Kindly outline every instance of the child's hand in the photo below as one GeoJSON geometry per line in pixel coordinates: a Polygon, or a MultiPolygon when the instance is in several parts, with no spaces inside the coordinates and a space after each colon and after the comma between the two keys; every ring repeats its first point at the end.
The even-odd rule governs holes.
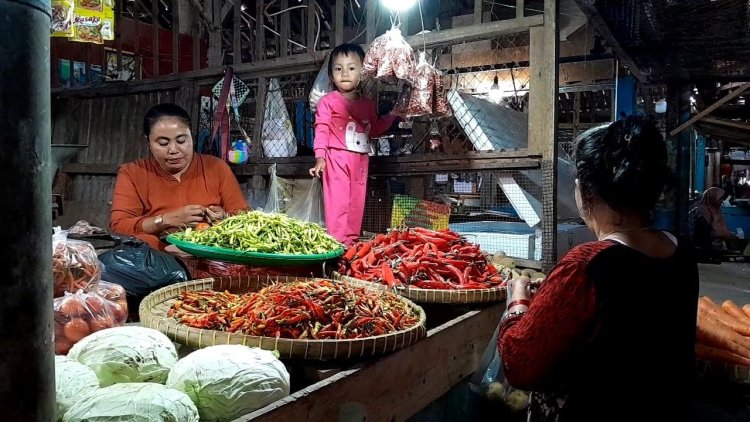
{"type": "Polygon", "coordinates": [[[326,166],[326,164],[325,159],[321,158],[317,158],[316,161],[315,166],[309,170],[309,174],[313,177],[317,177],[320,178],[325,170],[326,166]]]}

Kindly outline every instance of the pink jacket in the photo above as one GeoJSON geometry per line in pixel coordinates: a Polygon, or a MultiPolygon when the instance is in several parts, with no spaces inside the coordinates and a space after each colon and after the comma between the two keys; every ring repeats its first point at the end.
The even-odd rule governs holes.
{"type": "Polygon", "coordinates": [[[344,150],[360,153],[369,153],[369,138],[378,136],[385,132],[395,120],[395,116],[390,115],[378,118],[375,109],[375,105],[373,101],[365,97],[361,97],[356,100],[350,100],[346,98],[339,91],[332,91],[321,98],[317,106],[315,126],[314,149],[316,158],[325,158],[328,148],[344,150]]]}

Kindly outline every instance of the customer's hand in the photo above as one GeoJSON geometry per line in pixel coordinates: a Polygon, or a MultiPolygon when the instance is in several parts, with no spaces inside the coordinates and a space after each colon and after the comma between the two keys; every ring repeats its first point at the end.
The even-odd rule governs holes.
{"type": "Polygon", "coordinates": [[[309,170],[309,174],[313,177],[317,177],[320,178],[324,172],[326,167],[326,163],[324,158],[318,158],[317,157],[315,166],[309,170]]]}
{"type": "Polygon", "coordinates": [[[213,223],[217,222],[226,218],[227,214],[223,208],[219,206],[213,205],[206,208],[206,216],[209,223],[213,223]]]}
{"type": "Polygon", "coordinates": [[[164,219],[164,223],[169,227],[184,227],[193,226],[198,223],[205,221],[206,209],[200,205],[187,205],[169,213],[165,213],[163,217],[164,219]]]}
{"type": "Polygon", "coordinates": [[[531,297],[531,293],[530,289],[531,281],[528,276],[520,276],[520,277],[509,280],[507,284],[507,302],[510,303],[513,301],[522,300],[529,300],[531,297]]]}

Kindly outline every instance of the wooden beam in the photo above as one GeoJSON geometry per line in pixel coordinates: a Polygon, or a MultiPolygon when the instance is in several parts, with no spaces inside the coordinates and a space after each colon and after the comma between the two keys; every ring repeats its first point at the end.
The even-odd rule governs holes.
{"type": "Polygon", "coordinates": [[[343,0],[335,0],[334,17],[334,35],[335,45],[341,45],[344,41],[344,12],[345,14],[344,5],[345,5],[343,0]]]}
{"type": "Polygon", "coordinates": [[[264,155],[262,143],[262,127],[264,119],[265,106],[268,87],[268,81],[266,77],[258,78],[257,87],[255,114],[253,133],[254,148],[251,149],[251,153],[253,157],[259,157],[264,155]]]}
{"type": "MultiPolygon", "coordinates": [[[[209,67],[219,67],[223,65],[222,34],[220,30],[208,32],[209,39],[208,40],[208,63],[209,67]]],[[[221,27],[221,0],[205,0],[210,7],[212,14],[212,23],[214,27],[221,27]]]]}
{"type": "Polygon", "coordinates": [[[310,54],[314,53],[316,50],[316,17],[315,19],[316,11],[315,0],[307,0],[307,23],[306,27],[307,31],[306,41],[307,47],[307,53],[310,54]]]}
{"type": "Polygon", "coordinates": [[[674,136],[676,135],[685,129],[691,126],[696,122],[701,119],[727,102],[738,96],[750,88],[750,82],[745,82],[745,83],[719,100],[709,106],[699,113],[670,132],[670,136],[674,136]]]}
{"type": "Polygon", "coordinates": [[[233,25],[233,65],[242,64],[242,40],[241,25],[242,9],[241,11],[242,4],[240,0],[234,0],[233,25]]]}
{"type": "Polygon", "coordinates": [[[750,124],[748,123],[733,121],[719,118],[709,117],[705,117],[701,119],[702,122],[715,124],[723,126],[731,127],[747,131],[750,131],[750,124]]]}
{"type": "Polygon", "coordinates": [[[411,346],[370,362],[359,364],[303,389],[264,408],[236,420],[239,421],[287,421],[304,422],[336,419],[336,415],[343,415],[346,409],[357,409],[359,414],[357,420],[390,421],[400,421],[407,420],[475,371],[498,323],[500,315],[504,308],[504,304],[492,304],[472,311],[428,331],[427,337],[411,346]]]}
{"type": "MultiPolygon", "coordinates": [[[[122,37],[120,32],[116,31],[117,35],[115,41],[117,52],[117,70],[119,73],[122,69],[122,37]]],[[[123,2],[116,2],[115,28],[121,28],[122,22],[123,2]]],[[[106,59],[106,53],[105,55],[105,75],[106,73],[107,66],[106,59]]]]}
{"type": "Polygon", "coordinates": [[[160,75],[160,71],[159,67],[160,63],[159,48],[159,0],[152,0],[151,3],[152,29],[152,43],[153,65],[153,73],[152,77],[156,78],[160,75]]]}
{"type": "MultiPolygon", "coordinates": [[[[280,19],[280,51],[279,53],[280,57],[286,57],[289,53],[289,40],[291,32],[290,29],[290,12],[286,12],[281,14],[280,19]]],[[[280,3],[281,10],[285,10],[288,6],[288,0],[281,0],[280,3]]]]}
{"type": "Polygon", "coordinates": [[[191,31],[192,39],[192,71],[196,72],[200,71],[201,61],[200,63],[201,53],[201,27],[200,20],[199,16],[193,14],[193,19],[191,31]]]}
{"type": "Polygon", "coordinates": [[[414,35],[406,38],[407,42],[415,47],[422,47],[423,43],[429,48],[445,44],[457,44],[466,41],[475,41],[481,39],[490,39],[502,35],[513,33],[522,32],[530,28],[538,27],[544,24],[544,15],[535,15],[523,18],[504,20],[463,27],[449,29],[427,33],[424,37],[421,35],[414,35]]]}
{"type": "Polygon", "coordinates": [[[172,73],[175,74],[179,73],[180,45],[180,24],[179,13],[180,11],[179,6],[180,0],[171,0],[172,24],[172,73]]]}
{"type": "Polygon", "coordinates": [[[256,1],[256,5],[255,24],[256,30],[255,49],[256,53],[253,61],[260,61],[264,60],[266,56],[265,53],[266,44],[265,41],[265,33],[264,22],[265,18],[264,13],[264,3],[261,1],[256,1]]]}
{"type": "Polygon", "coordinates": [[[640,81],[644,83],[649,82],[649,74],[642,71],[636,64],[622,46],[609,28],[607,24],[599,13],[594,3],[589,0],[575,0],[576,5],[585,13],[588,21],[613,49],[623,66],[629,69],[632,74],[640,81]]]}

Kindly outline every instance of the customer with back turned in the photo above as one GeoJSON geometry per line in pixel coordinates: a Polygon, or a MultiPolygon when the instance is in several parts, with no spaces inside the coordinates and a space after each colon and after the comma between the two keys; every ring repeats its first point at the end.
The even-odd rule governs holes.
{"type": "Polygon", "coordinates": [[[698,272],[689,250],[671,234],[651,227],[651,216],[668,179],[667,152],[662,135],[648,118],[631,116],[602,128],[593,129],[582,135],[575,146],[576,200],[581,217],[599,240],[575,247],[561,259],[535,294],[527,278],[513,279],[508,285],[508,307],[501,320],[498,342],[506,376],[511,385],[532,392],[528,415],[530,421],[601,421],[686,420],[695,384],[695,337],[698,291],[698,272]]]}

